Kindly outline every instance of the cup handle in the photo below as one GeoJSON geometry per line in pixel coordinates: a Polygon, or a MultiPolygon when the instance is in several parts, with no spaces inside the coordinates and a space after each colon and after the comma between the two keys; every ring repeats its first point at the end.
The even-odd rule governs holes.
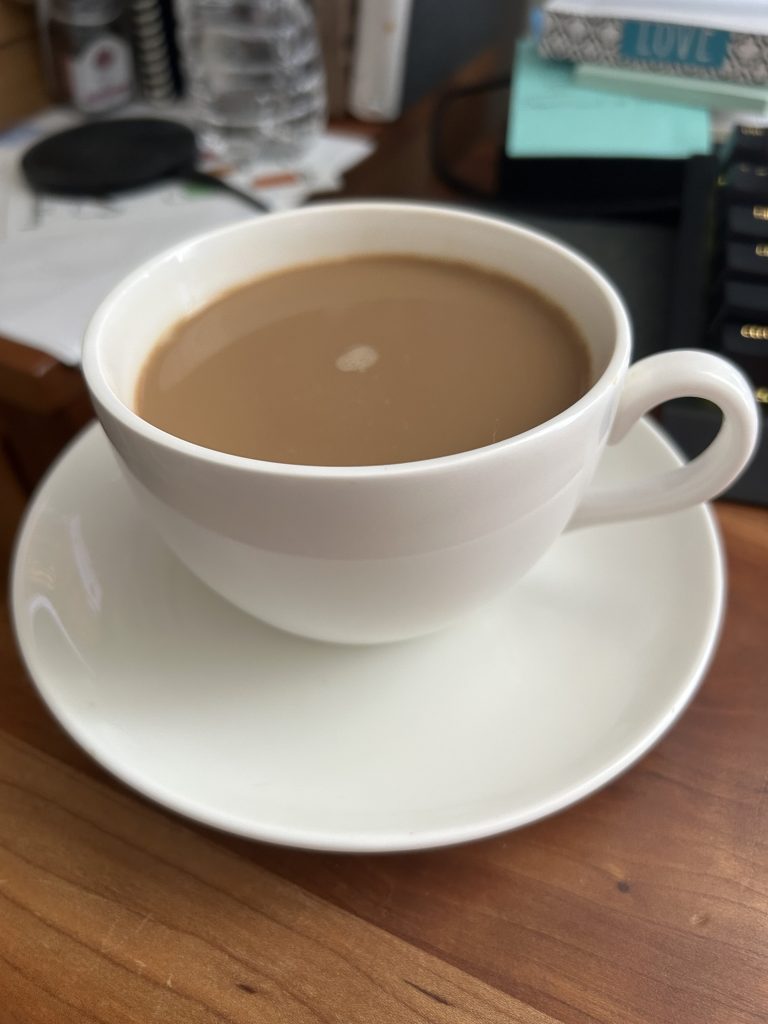
{"type": "Polygon", "coordinates": [[[714,498],[731,484],[746,465],[755,449],[759,432],[759,420],[752,388],[744,375],[732,364],[715,354],[694,350],[677,350],[652,355],[629,368],[608,444],[619,443],[643,414],[665,401],[683,397],[699,397],[715,403],[722,411],[723,421],[717,436],[704,452],[683,466],[644,481],[625,485],[594,490],[588,493],[569,523],[569,529],[592,525],[629,520],[673,512],[714,498]]]}

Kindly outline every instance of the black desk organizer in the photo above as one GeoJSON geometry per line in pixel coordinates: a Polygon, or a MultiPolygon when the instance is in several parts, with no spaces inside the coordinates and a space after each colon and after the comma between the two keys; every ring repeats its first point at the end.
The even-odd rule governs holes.
{"type": "MultiPolygon", "coordinates": [[[[707,348],[724,354],[743,368],[753,382],[765,427],[768,417],[768,130],[740,129],[721,154],[680,161],[638,160],[501,159],[500,193],[482,205],[551,233],[591,257],[619,287],[629,308],[635,335],[635,358],[675,347],[707,348]]],[[[656,415],[687,456],[694,457],[708,445],[719,429],[720,413],[709,402],[682,399],[662,406],[656,415]]],[[[726,496],[733,500],[768,505],[768,431],[764,429],[761,444],[751,466],[726,496]]]]}
{"type": "MultiPolygon", "coordinates": [[[[768,127],[738,126],[719,154],[682,160],[587,158],[510,158],[500,151],[498,189],[492,193],[459,175],[448,159],[444,141],[446,121],[455,105],[490,92],[508,92],[509,76],[447,91],[437,104],[431,125],[430,156],[436,176],[485,211],[508,216],[555,235],[587,256],[613,280],[625,300],[633,325],[635,359],[671,348],[706,348],[722,353],[740,365],[753,382],[763,428],[757,452],[748,469],[725,496],[733,500],[768,505],[768,175],[768,127]]],[[[695,457],[712,441],[720,426],[720,413],[712,404],[696,399],[682,399],[662,405],[656,416],[689,459],[695,457]]]]}
{"type": "MultiPolygon", "coordinates": [[[[728,169],[717,157],[700,157],[689,160],[681,202],[666,347],[704,347],[720,353],[740,365],[752,381],[762,415],[763,430],[758,450],[748,469],[726,494],[729,498],[768,506],[768,329],[768,176],[765,182],[765,215],[763,241],[760,196],[733,195],[728,192],[728,169]],[[746,284],[748,296],[758,293],[758,301],[751,310],[738,308],[739,292],[746,284]],[[729,294],[736,285],[735,301],[729,294]],[[758,283],[763,274],[766,284],[758,283]]],[[[709,403],[698,400],[683,400],[663,406],[660,417],[663,426],[690,458],[700,453],[715,436],[720,424],[720,413],[709,403]]],[[[765,161],[768,165],[768,132],[765,133],[765,161]]]]}

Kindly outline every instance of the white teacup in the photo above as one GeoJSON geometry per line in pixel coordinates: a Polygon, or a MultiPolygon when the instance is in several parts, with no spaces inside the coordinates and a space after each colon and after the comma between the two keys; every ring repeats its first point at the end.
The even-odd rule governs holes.
{"type": "Polygon", "coordinates": [[[735,367],[710,353],[680,350],[645,358],[628,371],[631,341],[629,320],[617,292],[594,266],[553,239],[505,221],[436,206],[367,202],[322,205],[258,218],[188,241],[142,266],[112,292],[90,323],[84,344],[83,370],[99,417],[142,507],[172,550],[198,577],[242,609],[285,630],[324,640],[357,643],[391,641],[438,629],[504,591],[535,563],[568,525],[589,525],[671,512],[716,496],[742,471],[754,448],[759,428],[749,383],[735,367]],[[463,260],[515,276],[560,304],[579,326],[591,349],[595,383],[581,400],[539,427],[481,449],[413,463],[384,466],[331,468],[278,464],[220,453],[174,437],[141,419],[133,410],[136,381],[145,359],[167,328],[230,288],[265,273],[313,261],[371,253],[404,253],[463,260]],[[714,401],[725,414],[721,431],[704,454],[678,471],[606,492],[587,491],[605,443],[618,442],[641,415],[664,400],[696,395],[714,401]]]}

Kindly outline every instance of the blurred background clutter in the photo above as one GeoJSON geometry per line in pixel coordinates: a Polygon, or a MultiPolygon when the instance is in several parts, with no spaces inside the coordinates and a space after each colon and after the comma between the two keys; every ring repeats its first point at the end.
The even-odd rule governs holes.
{"type": "Polygon", "coordinates": [[[462,0],[352,4],[351,0],[140,0],[38,0],[35,6],[4,0],[0,9],[1,70],[5,79],[0,117],[0,240],[5,257],[0,275],[0,334],[77,364],[83,327],[99,300],[132,266],[186,236],[252,215],[254,204],[264,210],[291,208],[316,195],[339,191],[345,173],[373,152],[377,136],[360,119],[377,124],[393,120],[497,39],[507,13],[498,0],[478,0],[468,20],[462,0]],[[172,155],[155,168],[156,137],[139,153],[137,128],[118,146],[115,129],[104,135],[107,120],[164,119],[192,128],[196,135],[195,181],[171,176],[172,155]],[[42,149],[19,163],[34,142],[87,121],[91,132],[42,149]],[[71,167],[85,167],[87,182],[74,189],[71,167]],[[116,167],[103,166],[104,180],[94,179],[94,169],[112,158],[116,167]],[[64,174],[49,161],[67,164],[64,174]]]}

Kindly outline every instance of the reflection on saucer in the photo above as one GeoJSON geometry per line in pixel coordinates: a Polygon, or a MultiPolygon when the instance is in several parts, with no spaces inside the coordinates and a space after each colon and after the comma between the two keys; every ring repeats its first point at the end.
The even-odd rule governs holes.
{"type": "MultiPolygon", "coordinates": [[[[723,594],[722,558],[711,514],[704,507],[645,522],[578,531],[561,539],[539,565],[506,596],[449,631],[408,642],[380,647],[342,647],[299,639],[271,629],[233,608],[192,577],[143,522],[99,427],[93,426],[66,452],[35,498],[23,529],[13,575],[13,612],[22,654],[43,697],[68,732],[114,774],[163,805],[217,827],[278,843],[337,850],[387,850],[420,848],[476,838],[522,825],[567,806],[604,784],[639,758],[674,721],[698,686],[717,637],[723,594]]],[[[677,465],[677,459],[655,427],[643,421],[623,444],[609,451],[599,474],[604,483],[677,465]]]]}

